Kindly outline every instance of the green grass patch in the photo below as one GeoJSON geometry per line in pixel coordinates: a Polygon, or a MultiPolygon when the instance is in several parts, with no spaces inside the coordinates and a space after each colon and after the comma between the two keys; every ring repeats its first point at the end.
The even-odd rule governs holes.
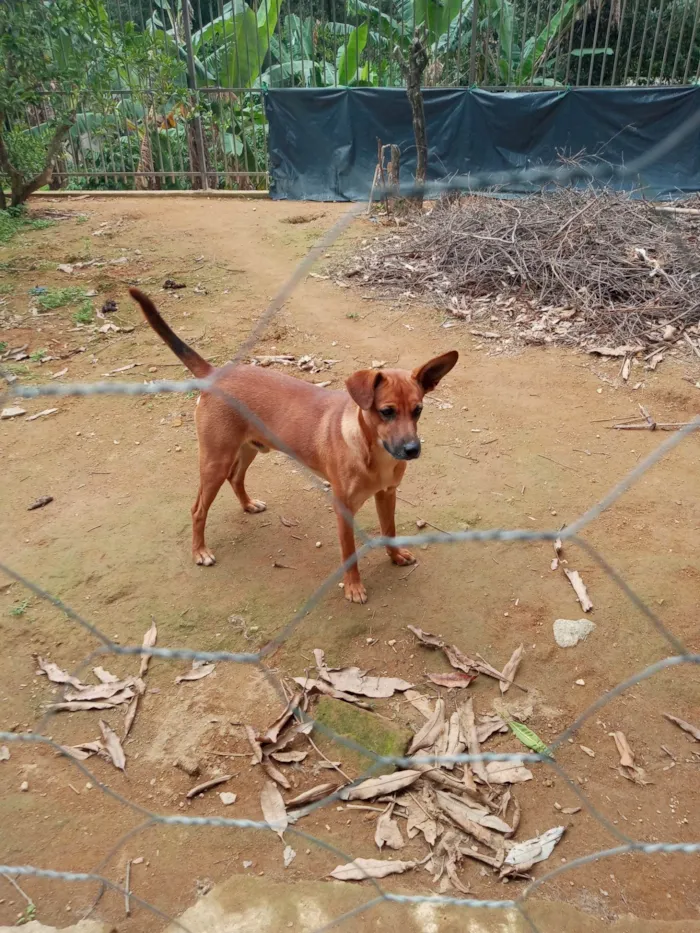
{"type": "Polygon", "coordinates": [[[47,219],[33,219],[26,214],[23,210],[15,209],[11,209],[4,211],[0,211],[0,243],[6,243],[12,239],[15,235],[21,232],[34,229],[42,229],[55,225],[55,222],[47,219]]]}
{"type": "Polygon", "coordinates": [[[54,310],[76,302],[84,298],[84,291],[81,287],[72,286],[63,288],[48,288],[46,292],[38,296],[38,304],[44,310],[54,310]]]}
{"type": "Polygon", "coordinates": [[[73,315],[73,319],[76,323],[85,324],[91,324],[94,318],[94,312],[93,303],[88,300],[83,302],[78,310],[75,311],[73,315]]]}

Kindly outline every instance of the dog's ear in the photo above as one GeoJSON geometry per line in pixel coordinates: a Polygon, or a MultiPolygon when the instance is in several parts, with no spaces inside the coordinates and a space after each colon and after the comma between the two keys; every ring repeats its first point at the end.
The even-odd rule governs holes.
{"type": "Polygon", "coordinates": [[[375,392],[383,378],[381,373],[373,370],[364,370],[353,373],[346,381],[346,387],[351,397],[360,408],[364,410],[368,410],[373,406],[375,392]]]}
{"type": "Polygon", "coordinates": [[[426,393],[434,390],[447,373],[454,367],[458,360],[459,355],[458,352],[453,350],[431,360],[412,372],[413,377],[421,386],[426,393]]]}

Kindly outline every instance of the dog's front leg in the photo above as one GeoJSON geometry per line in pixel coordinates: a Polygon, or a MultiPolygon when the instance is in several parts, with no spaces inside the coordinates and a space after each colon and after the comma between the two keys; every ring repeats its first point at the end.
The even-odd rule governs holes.
{"type": "MultiPolygon", "coordinates": [[[[352,509],[347,502],[340,499],[336,493],[334,500],[334,506],[338,527],[338,532],[342,558],[344,564],[356,554],[353,520],[356,509],[352,509]]],[[[344,590],[345,598],[351,602],[364,604],[367,600],[367,594],[364,586],[361,581],[358,565],[356,561],[344,571],[344,590]]]]}
{"type": "MultiPolygon", "coordinates": [[[[386,537],[396,537],[395,523],[396,487],[391,487],[375,494],[375,502],[382,535],[386,537]]],[[[388,546],[386,550],[393,563],[402,566],[413,564],[416,559],[408,549],[388,546]]]]}

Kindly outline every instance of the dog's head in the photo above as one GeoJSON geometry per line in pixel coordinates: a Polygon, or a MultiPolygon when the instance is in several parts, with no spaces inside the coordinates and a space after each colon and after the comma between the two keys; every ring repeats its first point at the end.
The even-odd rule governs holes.
{"type": "Polygon", "coordinates": [[[458,361],[458,352],[453,350],[431,360],[412,372],[401,370],[364,370],[356,372],[346,380],[346,387],[353,400],[366,413],[365,420],[374,429],[379,442],[397,460],[412,460],[420,456],[421,446],[417,431],[417,423],[422,411],[422,401],[425,394],[433,390],[458,361]]]}

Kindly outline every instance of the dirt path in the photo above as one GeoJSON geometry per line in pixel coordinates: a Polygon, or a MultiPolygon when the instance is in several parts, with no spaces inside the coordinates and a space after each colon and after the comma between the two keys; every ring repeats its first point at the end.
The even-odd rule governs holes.
{"type": "MultiPolygon", "coordinates": [[[[60,399],[55,416],[0,422],[1,559],[57,596],[121,644],[137,644],[154,616],[161,645],[250,652],[277,634],[338,563],[334,514],[310,478],[279,454],[259,457],[250,472],[250,491],[269,503],[263,515],[242,515],[230,490],[222,490],[210,514],[208,536],[219,563],[209,570],[191,565],[189,510],[198,484],[192,398],[160,397],[60,399]],[[48,494],[55,500],[43,510],[26,511],[33,499],[48,494]]],[[[552,528],[576,518],[662,441],[655,433],[609,431],[608,424],[645,404],[660,421],[686,421],[698,412],[698,390],[681,378],[699,373],[690,361],[668,361],[655,373],[639,372],[640,390],[612,385],[617,367],[570,352],[529,350],[511,358],[489,354],[463,324],[446,329],[439,312],[373,299],[322,278],[307,278],[256,349],[341,360],[327,374],[303,377],[340,387],[345,376],[377,359],[408,368],[447,348],[459,348],[461,359],[423,415],[424,455],[408,471],[397,516],[399,532],[412,533],[419,518],[441,529],[552,528]]],[[[139,317],[125,293],[128,283],[152,291],[173,328],[208,358],[222,363],[230,357],[282,280],[343,206],[184,201],[94,202],[52,205],[76,217],[17,238],[0,251],[1,323],[22,314],[22,324],[1,331],[0,340],[61,358],[42,364],[26,360],[13,367],[24,381],[41,382],[67,367],[60,381],[95,379],[133,362],[124,379],[181,377],[184,371],[139,317]],[[35,287],[97,289],[96,306],[113,297],[120,309],[109,319],[133,332],[96,334],[73,323],[74,304],[32,318],[28,290],[35,287]],[[64,274],[55,266],[89,259],[127,260],[64,274]],[[178,293],[158,290],[166,277],[187,283],[178,293]],[[285,223],[302,214],[309,223],[285,223]]],[[[308,669],[313,647],[324,647],[331,661],[396,674],[420,684],[440,663],[417,645],[405,626],[420,625],[501,666],[520,642],[527,648],[521,671],[533,709],[527,724],[549,742],[600,694],[672,651],[650,622],[588,553],[571,546],[565,555],[584,578],[595,606],[596,632],[574,650],[559,650],[552,639],[552,621],[583,615],[566,578],[550,570],[551,544],[428,546],[410,574],[374,552],[362,564],[370,599],[366,607],[349,606],[334,588],[293,632],[273,661],[278,670],[299,676],[308,669]]],[[[10,761],[0,762],[0,862],[99,872],[121,882],[127,859],[145,858],[132,872],[133,891],[174,915],[210,883],[247,870],[281,881],[321,878],[338,858],[299,840],[294,866],[284,870],[278,838],[236,830],[151,826],[110,854],[110,846],[144,818],[99,793],[99,788],[48,749],[12,746],[10,761]]],[[[697,743],[661,718],[663,711],[700,721],[697,671],[677,666],[627,691],[593,716],[556,760],[610,824],[610,833],[588,810],[564,818],[555,808],[577,806],[577,797],[559,776],[537,767],[535,779],[520,790],[523,840],[565,820],[570,827],[549,865],[619,844],[612,833],[647,841],[698,841],[700,834],[697,743]],[[611,731],[623,730],[653,784],[639,787],[619,776],[611,731]]],[[[88,762],[95,775],[124,797],[157,813],[259,817],[260,776],[242,755],[247,749],[239,722],[264,726],[276,716],[280,700],[258,670],[222,664],[203,682],[173,684],[187,664],[155,662],[127,751],[126,777],[101,760],[88,762]],[[223,808],[216,793],[184,804],[192,779],[172,765],[183,754],[196,755],[207,775],[217,767],[234,775],[235,807],[223,808]]],[[[692,436],[655,468],[586,531],[585,536],[689,650],[700,651],[698,438],[692,436]]],[[[53,694],[44,678],[35,677],[35,651],[72,670],[96,648],[96,641],[61,612],[26,593],[21,586],[0,584],[0,718],[3,728],[29,730],[53,694]]],[[[570,902],[605,919],[629,913],[666,919],[698,917],[697,856],[627,856],[558,876],[538,896],[570,902]]],[[[24,880],[42,921],[63,925],[93,902],[97,887],[24,880]]],[[[309,817],[302,828],[357,856],[375,856],[372,824],[329,809],[309,817]]],[[[66,744],[97,738],[99,713],[81,711],[50,720],[45,732],[66,744]]],[[[122,897],[107,892],[95,913],[137,933],[161,924],[141,908],[124,922],[122,897]]],[[[523,883],[501,884],[470,865],[469,887],[476,897],[515,897],[523,883]]],[[[25,906],[9,885],[0,886],[0,923],[12,922],[25,906]]],[[[433,892],[428,875],[399,878],[395,890],[433,892]]],[[[494,697],[493,684],[476,682],[475,703],[486,712],[494,697]]],[[[120,676],[135,669],[129,658],[95,659],[120,676]]],[[[406,719],[406,704],[387,700],[380,708],[389,718],[406,719]]],[[[359,520],[369,532],[377,532],[377,517],[368,505],[359,520]]],[[[350,236],[372,237],[377,230],[363,218],[350,236]]],[[[505,735],[492,750],[518,750],[517,741],[505,735]]],[[[55,405],[39,399],[23,406],[33,413],[55,405]]],[[[300,774],[293,778],[300,791],[311,784],[300,774]]]]}

